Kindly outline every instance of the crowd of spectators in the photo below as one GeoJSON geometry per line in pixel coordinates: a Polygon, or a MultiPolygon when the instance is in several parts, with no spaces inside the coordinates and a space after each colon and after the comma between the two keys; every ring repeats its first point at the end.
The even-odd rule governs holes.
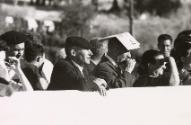
{"type": "Polygon", "coordinates": [[[144,52],[140,63],[136,63],[136,60],[132,58],[131,51],[127,50],[120,52],[114,52],[117,56],[114,58],[108,54],[110,41],[109,39],[96,38],[89,41],[83,37],[73,36],[68,37],[65,41],[65,48],[58,52],[58,57],[55,64],[53,64],[46,58],[45,49],[40,38],[31,33],[20,32],[16,31],[9,31],[1,34],[0,39],[0,96],[10,96],[13,92],[24,91],[47,90],[69,90],[92,91],[96,91],[100,93],[100,95],[105,96],[108,90],[111,89],[129,87],[170,86],[191,85],[191,30],[186,30],[181,32],[180,32],[175,40],[168,34],[162,34],[158,36],[158,50],[151,49],[144,52]]]}

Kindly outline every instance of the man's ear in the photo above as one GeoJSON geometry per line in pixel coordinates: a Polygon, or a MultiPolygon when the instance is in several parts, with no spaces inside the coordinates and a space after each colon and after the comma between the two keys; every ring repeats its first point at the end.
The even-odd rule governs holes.
{"type": "Polygon", "coordinates": [[[77,53],[75,49],[72,49],[70,50],[71,56],[76,56],[77,53]]]}
{"type": "Polygon", "coordinates": [[[36,59],[37,62],[40,62],[42,60],[42,56],[37,56],[36,59]]]}

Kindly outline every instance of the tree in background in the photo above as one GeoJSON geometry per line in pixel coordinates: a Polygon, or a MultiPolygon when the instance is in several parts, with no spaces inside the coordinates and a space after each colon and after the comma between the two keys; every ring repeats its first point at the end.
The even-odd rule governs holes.
{"type": "Polygon", "coordinates": [[[143,13],[143,12],[147,12],[161,16],[165,16],[172,12],[172,11],[176,11],[181,5],[181,4],[180,0],[135,0],[135,8],[138,12],[143,13]]]}
{"type": "Polygon", "coordinates": [[[98,11],[98,7],[99,5],[98,0],[91,0],[91,3],[94,7],[95,5],[95,10],[98,11]]]}
{"type": "Polygon", "coordinates": [[[66,36],[70,35],[74,35],[83,36],[89,33],[90,27],[90,25],[88,24],[90,20],[94,15],[95,14],[94,9],[92,6],[93,5],[88,5],[84,6],[81,1],[77,0],[73,0],[72,4],[69,4],[65,6],[63,10],[63,14],[61,24],[61,30],[62,34],[66,35],[66,36]]]}
{"type": "Polygon", "coordinates": [[[118,1],[117,0],[113,0],[112,6],[110,10],[110,12],[119,12],[120,10],[120,6],[119,8],[118,1]]]}

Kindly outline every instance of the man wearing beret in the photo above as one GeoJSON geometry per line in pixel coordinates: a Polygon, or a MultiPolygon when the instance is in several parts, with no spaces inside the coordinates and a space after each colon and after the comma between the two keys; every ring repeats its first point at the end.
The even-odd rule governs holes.
{"type": "Polygon", "coordinates": [[[85,65],[90,63],[92,53],[90,49],[90,42],[85,39],[81,37],[73,36],[66,38],[65,51],[66,49],[67,58],[65,59],[60,59],[55,65],[52,73],[50,85],[49,84],[48,90],[73,90],[90,91],[94,91],[99,90],[99,92],[103,95],[105,95],[105,90],[106,82],[102,79],[96,78],[92,76],[89,75],[87,69],[85,65]]]}

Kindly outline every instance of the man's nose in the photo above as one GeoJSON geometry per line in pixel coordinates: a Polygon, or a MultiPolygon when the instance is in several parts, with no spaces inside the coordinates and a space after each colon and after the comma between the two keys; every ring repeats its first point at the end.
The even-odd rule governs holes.
{"type": "Polygon", "coordinates": [[[166,69],[166,62],[164,62],[164,64],[162,66],[163,69],[166,69]]]}
{"type": "Polygon", "coordinates": [[[18,50],[16,51],[21,54],[21,53],[24,51],[20,49],[18,50]]]}
{"type": "Polygon", "coordinates": [[[93,54],[93,53],[90,49],[89,51],[89,55],[92,56],[93,54]]]}
{"type": "Polygon", "coordinates": [[[20,49],[18,52],[18,54],[21,54],[22,53],[20,49]]]}
{"type": "Polygon", "coordinates": [[[165,51],[168,51],[170,49],[168,47],[164,47],[165,51]]]}

